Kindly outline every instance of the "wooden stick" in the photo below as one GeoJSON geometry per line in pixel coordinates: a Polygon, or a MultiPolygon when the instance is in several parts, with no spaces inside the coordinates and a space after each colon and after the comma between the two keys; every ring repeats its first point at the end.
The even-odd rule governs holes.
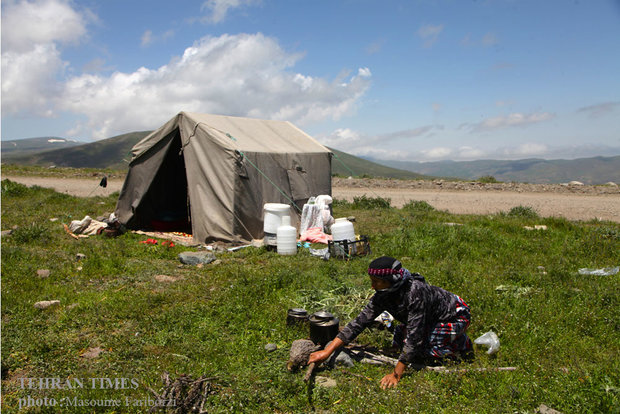
{"type": "Polygon", "coordinates": [[[316,365],[313,361],[313,363],[309,364],[306,372],[303,379],[305,381],[303,382],[308,382],[310,379],[314,371],[316,365]]]}

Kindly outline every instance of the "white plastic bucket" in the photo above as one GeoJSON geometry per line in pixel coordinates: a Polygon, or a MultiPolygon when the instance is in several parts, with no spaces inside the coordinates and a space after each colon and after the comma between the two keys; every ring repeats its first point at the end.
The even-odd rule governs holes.
{"type": "Polygon", "coordinates": [[[290,212],[290,208],[288,205],[279,203],[265,203],[264,206],[264,232],[267,233],[276,234],[278,228],[281,224],[283,215],[289,216],[290,212]]]}
{"type": "Polygon", "coordinates": [[[278,254],[283,255],[295,255],[297,252],[297,232],[296,228],[290,225],[290,216],[282,216],[282,224],[278,227],[277,232],[277,250],[278,254]]]}
{"type": "Polygon", "coordinates": [[[331,231],[334,241],[346,240],[351,241],[355,241],[355,233],[353,223],[346,218],[339,218],[335,220],[335,223],[331,227],[331,231]]]}
{"type": "MultiPolygon", "coordinates": [[[[335,251],[337,255],[344,255],[349,253],[344,251],[345,249],[336,242],[346,240],[354,243],[356,239],[353,223],[346,218],[339,218],[334,221],[336,222],[331,226],[331,231],[333,239],[335,246],[335,251]]],[[[350,253],[354,253],[355,249],[355,245],[351,245],[350,253]]]]}

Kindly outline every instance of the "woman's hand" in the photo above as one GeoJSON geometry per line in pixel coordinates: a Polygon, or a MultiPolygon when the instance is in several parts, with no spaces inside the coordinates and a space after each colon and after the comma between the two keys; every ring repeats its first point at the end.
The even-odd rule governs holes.
{"type": "Polygon", "coordinates": [[[382,389],[386,389],[389,388],[396,387],[400,379],[394,372],[391,373],[383,377],[380,383],[382,389]]]}
{"type": "Polygon", "coordinates": [[[344,345],[343,341],[336,337],[331,342],[324,350],[317,351],[312,353],[311,354],[308,361],[308,366],[312,363],[316,363],[317,365],[324,361],[328,359],[334,351],[338,349],[344,345]]]}
{"type": "Polygon", "coordinates": [[[311,353],[308,361],[308,365],[312,363],[316,363],[317,364],[321,363],[329,358],[331,354],[331,352],[327,350],[320,350],[322,351],[318,351],[311,353]]]}
{"type": "Polygon", "coordinates": [[[406,367],[404,363],[399,361],[396,365],[393,372],[383,377],[380,383],[381,387],[384,389],[396,387],[402,376],[406,367]]]}

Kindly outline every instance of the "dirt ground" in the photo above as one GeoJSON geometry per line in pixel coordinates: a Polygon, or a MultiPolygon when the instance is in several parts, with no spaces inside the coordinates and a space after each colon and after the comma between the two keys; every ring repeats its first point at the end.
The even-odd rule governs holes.
{"type": "MultiPolygon", "coordinates": [[[[587,221],[592,219],[607,220],[620,223],[620,189],[617,185],[593,186],[575,184],[536,185],[532,184],[506,183],[485,184],[474,182],[446,182],[442,180],[424,181],[369,179],[354,179],[334,178],[332,182],[332,196],[337,199],[345,199],[350,201],[359,196],[390,198],[392,207],[400,207],[411,201],[426,201],[436,209],[448,211],[455,214],[490,214],[509,211],[514,206],[530,206],[542,217],[558,216],[573,220],[587,221]]],[[[10,176],[2,176],[2,179],[8,179],[30,186],[35,185],[52,188],[59,192],[81,197],[98,196],[106,196],[121,189],[123,181],[119,179],[109,179],[107,188],[99,187],[100,178],[65,178],[10,176]]]]}

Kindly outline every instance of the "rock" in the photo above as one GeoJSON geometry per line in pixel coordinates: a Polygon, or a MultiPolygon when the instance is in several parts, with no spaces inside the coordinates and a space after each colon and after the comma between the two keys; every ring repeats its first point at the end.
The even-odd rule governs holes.
{"type": "Polygon", "coordinates": [[[271,343],[264,345],[264,349],[268,352],[272,352],[276,350],[277,350],[277,346],[278,345],[271,343]]]}
{"type": "Polygon", "coordinates": [[[155,278],[156,281],[162,283],[171,283],[175,282],[179,280],[177,277],[175,277],[164,275],[156,275],[155,278]]]}
{"type": "Polygon", "coordinates": [[[53,300],[49,301],[40,301],[35,303],[34,306],[35,308],[40,309],[46,309],[52,306],[55,306],[60,304],[60,301],[58,300],[53,300]]]}
{"type": "Polygon", "coordinates": [[[4,230],[6,231],[2,231],[0,235],[2,237],[11,235],[13,232],[13,230],[4,230]]]}
{"type": "Polygon", "coordinates": [[[334,360],[334,365],[338,365],[348,367],[352,367],[354,366],[354,362],[350,355],[347,352],[343,350],[342,352],[339,352],[334,360]]]}
{"type": "Polygon", "coordinates": [[[76,258],[78,261],[81,260],[85,259],[86,257],[86,255],[81,253],[77,253],[76,258]]]}
{"type": "Polygon", "coordinates": [[[208,264],[216,260],[215,255],[211,252],[183,252],[178,255],[179,259],[183,264],[196,265],[200,263],[204,264],[208,264]]]}
{"type": "Polygon", "coordinates": [[[577,181],[571,181],[567,184],[575,186],[583,186],[584,184],[584,183],[577,181]]]}
{"type": "Polygon", "coordinates": [[[98,356],[105,350],[99,347],[94,347],[96,348],[90,348],[79,356],[88,359],[93,359],[98,357],[98,356]]]}
{"type": "Polygon", "coordinates": [[[618,187],[618,184],[614,183],[616,182],[611,182],[611,181],[604,184],[607,186],[614,187],[618,187]]]}
{"type": "Polygon", "coordinates": [[[547,230],[547,226],[545,225],[534,225],[533,227],[529,226],[524,226],[524,229],[529,230],[547,230]]]}
{"type": "Polygon", "coordinates": [[[333,388],[337,386],[337,382],[334,380],[330,378],[321,376],[317,376],[316,378],[315,376],[315,382],[316,386],[326,388],[333,388]]]}
{"type": "Polygon", "coordinates": [[[287,369],[290,371],[294,371],[302,367],[307,365],[310,354],[320,349],[320,345],[315,345],[311,340],[305,339],[300,339],[293,341],[290,351],[289,359],[287,363],[287,369]]]}
{"type": "Polygon", "coordinates": [[[46,269],[38,269],[37,272],[38,277],[42,278],[46,278],[50,276],[50,270],[46,269]]]}
{"type": "Polygon", "coordinates": [[[543,414],[562,414],[561,412],[551,408],[543,404],[541,404],[538,408],[538,413],[543,414]]]}

